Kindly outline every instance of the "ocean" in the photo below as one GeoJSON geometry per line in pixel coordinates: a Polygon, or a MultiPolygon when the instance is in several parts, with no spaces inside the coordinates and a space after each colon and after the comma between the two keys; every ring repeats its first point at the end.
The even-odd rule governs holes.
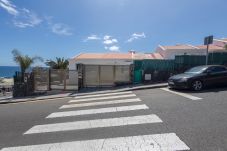
{"type": "Polygon", "coordinates": [[[7,77],[12,78],[15,74],[16,71],[20,71],[20,67],[16,66],[0,66],[0,77],[7,77]]]}

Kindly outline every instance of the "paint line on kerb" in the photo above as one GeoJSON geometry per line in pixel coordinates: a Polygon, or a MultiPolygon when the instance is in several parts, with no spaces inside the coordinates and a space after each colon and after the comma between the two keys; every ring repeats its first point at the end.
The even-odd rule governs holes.
{"type": "Polygon", "coordinates": [[[144,104],[142,105],[137,105],[125,106],[115,107],[103,108],[95,109],[83,110],[71,111],[61,112],[57,112],[53,113],[46,117],[47,118],[51,118],[64,117],[75,116],[86,115],[95,114],[108,113],[121,112],[126,111],[141,110],[145,110],[150,108],[146,105],[144,104]]]}
{"type": "Polygon", "coordinates": [[[194,100],[200,100],[203,98],[201,98],[187,94],[179,92],[177,92],[170,90],[167,88],[159,88],[162,90],[175,94],[189,99],[194,100]]]}
{"type": "Polygon", "coordinates": [[[78,99],[69,101],[69,103],[81,102],[92,101],[104,100],[109,99],[125,98],[130,97],[134,97],[137,95],[133,94],[130,94],[126,95],[112,96],[102,97],[92,98],[78,99]]]}
{"type": "Polygon", "coordinates": [[[59,108],[61,109],[71,108],[82,107],[88,107],[92,106],[105,105],[117,104],[128,103],[138,102],[142,101],[138,98],[134,98],[136,99],[132,99],[116,100],[110,101],[96,102],[86,103],[74,104],[64,105],[59,108]]]}
{"type": "Polygon", "coordinates": [[[88,95],[82,96],[77,96],[73,98],[78,99],[93,97],[107,96],[116,95],[128,94],[132,94],[132,91],[127,91],[125,92],[121,92],[113,93],[99,94],[88,95]]]}
{"type": "Polygon", "coordinates": [[[127,117],[112,118],[104,119],[100,119],[83,121],[79,121],[62,123],[51,124],[41,125],[37,125],[33,127],[23,134],[47,133],[50,132],[59,132],[77,130],[88,129],[99,128],[110,127],[119,126],[123,126],[141,124],[156,123],[160,123],[163,121],[156,115],[152,114],[150,115],[146,115],[127,117]]]}
{"type": "Polygon", "coordinates": [[[112,138],[102,139],[90,140],[80,141],[66,142],[58,143],[46,144],[36,145],[26,146],[14,147],[4,148],[0,151],[55,151],[65,151],[63,150],[72,151],[108,151],[142,151],[165,151],[190,150],[190,148],[174,133],[165,133],[161,134],[146,135],[134,136],[122,137],[112,138]]]}

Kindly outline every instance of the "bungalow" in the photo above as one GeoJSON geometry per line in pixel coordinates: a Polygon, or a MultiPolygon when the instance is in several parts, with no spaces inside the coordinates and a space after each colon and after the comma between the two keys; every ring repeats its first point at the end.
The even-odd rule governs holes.
{"type": "MultiPolygon", "coordinates": [[[[156,49],[156,53],[160,53],[164,58],[165,59],[174,59],[176,55],[206,55],[207,47],[206,45],[202,45],[196,46],[185,44],[177,44],[179,45],[171,46],[165,46],[159,45],[156,49]]],[[[227,43],[227,39],[214,39],[214,40],[213,44],[209,46],[209,53],[218,52],[226,52],[226,49],[225,51],[224,47],[227,43]]]]}
{"type": "Polygon", "coordinates": [[[78,70],[79,87],[98,87],[113,86],[119,84],[127,83],[131,83],[132,82],[133,72],[133,61],[135,60],[146,59],[163,59],[163,58],[159,53],[149,54],[145,54],[141,53],[137,54],[133,51],[128,52],[130,53],[84,53],[74,57],[73,58],[69,60],[69,69],[72,70],[78,70]]]}

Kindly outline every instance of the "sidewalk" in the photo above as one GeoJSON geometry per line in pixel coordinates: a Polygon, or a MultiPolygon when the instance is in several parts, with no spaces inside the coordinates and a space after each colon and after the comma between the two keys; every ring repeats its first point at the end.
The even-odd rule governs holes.
{"type": "Polygon", "coordinates": [[[10,97],[0,98],[0,104],[16,103],[22,102],[35,101],[41,100],[52,99],[56,99],[65,98],[72,97],[72,95],[71,97],[72,93],[64,93],[60,94],[48,95],[39,96],[35,96],[20,98],[14,98],[10,97]]]}
{"type": "Polygon", "coordinates": [[[135,90],[148,89],[152,89],[166,87],[169,85],[166,83],[161,83],[159,84],[153,84],[141,85],[143,84],[134,85],[122,86],[111,88],[87,88],[83,89],[76,93],[67,93],[69,92],[58,94],[48,95],[38,96],[34,96],[22,98],[17,98],[15,99],[11,97],[1,98],[0,96],[0,104],[16,103],[23,102],[34,101],[50,99],[57,99],[74,97],[83,95],[96,94],[108,93],[115,92],[131,91],[135,90]]]}
{"type": "Polygon", "coordinates": [[[150,89],[160,88],[167,87],[168,85],[168,83],[161,83],[157,84],[145,84],[147,85],[142,84],[123,86],[116,87],[112,88],[86,88],[81,90],[76,94],[72,95],[74,96],[78,96],[92,94],[98,94],[107,93],[116,92],[131,91],[135,90],[150,89]]]}

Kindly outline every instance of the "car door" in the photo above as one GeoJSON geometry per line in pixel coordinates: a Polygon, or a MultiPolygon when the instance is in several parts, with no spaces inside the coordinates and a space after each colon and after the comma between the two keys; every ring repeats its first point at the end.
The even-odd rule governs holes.
{"type": "Polygon", "coordinates": [[[210,86],[214,85],[218,85],[222,84],[227,83],[227,69],[225,67],[219,66],[214,66],[207,69],[207,71],[206,81],[207,85],[211,85],[210,86]]]}
{"type": "Polygon", "coordinates": [[[224,67],[219,67],[218,71],[217,71],[219,74],[220,78],[218,79],[220,79],[219,84],[223,85],[227,84],[227,68],[223,66],[224,67]]]}

